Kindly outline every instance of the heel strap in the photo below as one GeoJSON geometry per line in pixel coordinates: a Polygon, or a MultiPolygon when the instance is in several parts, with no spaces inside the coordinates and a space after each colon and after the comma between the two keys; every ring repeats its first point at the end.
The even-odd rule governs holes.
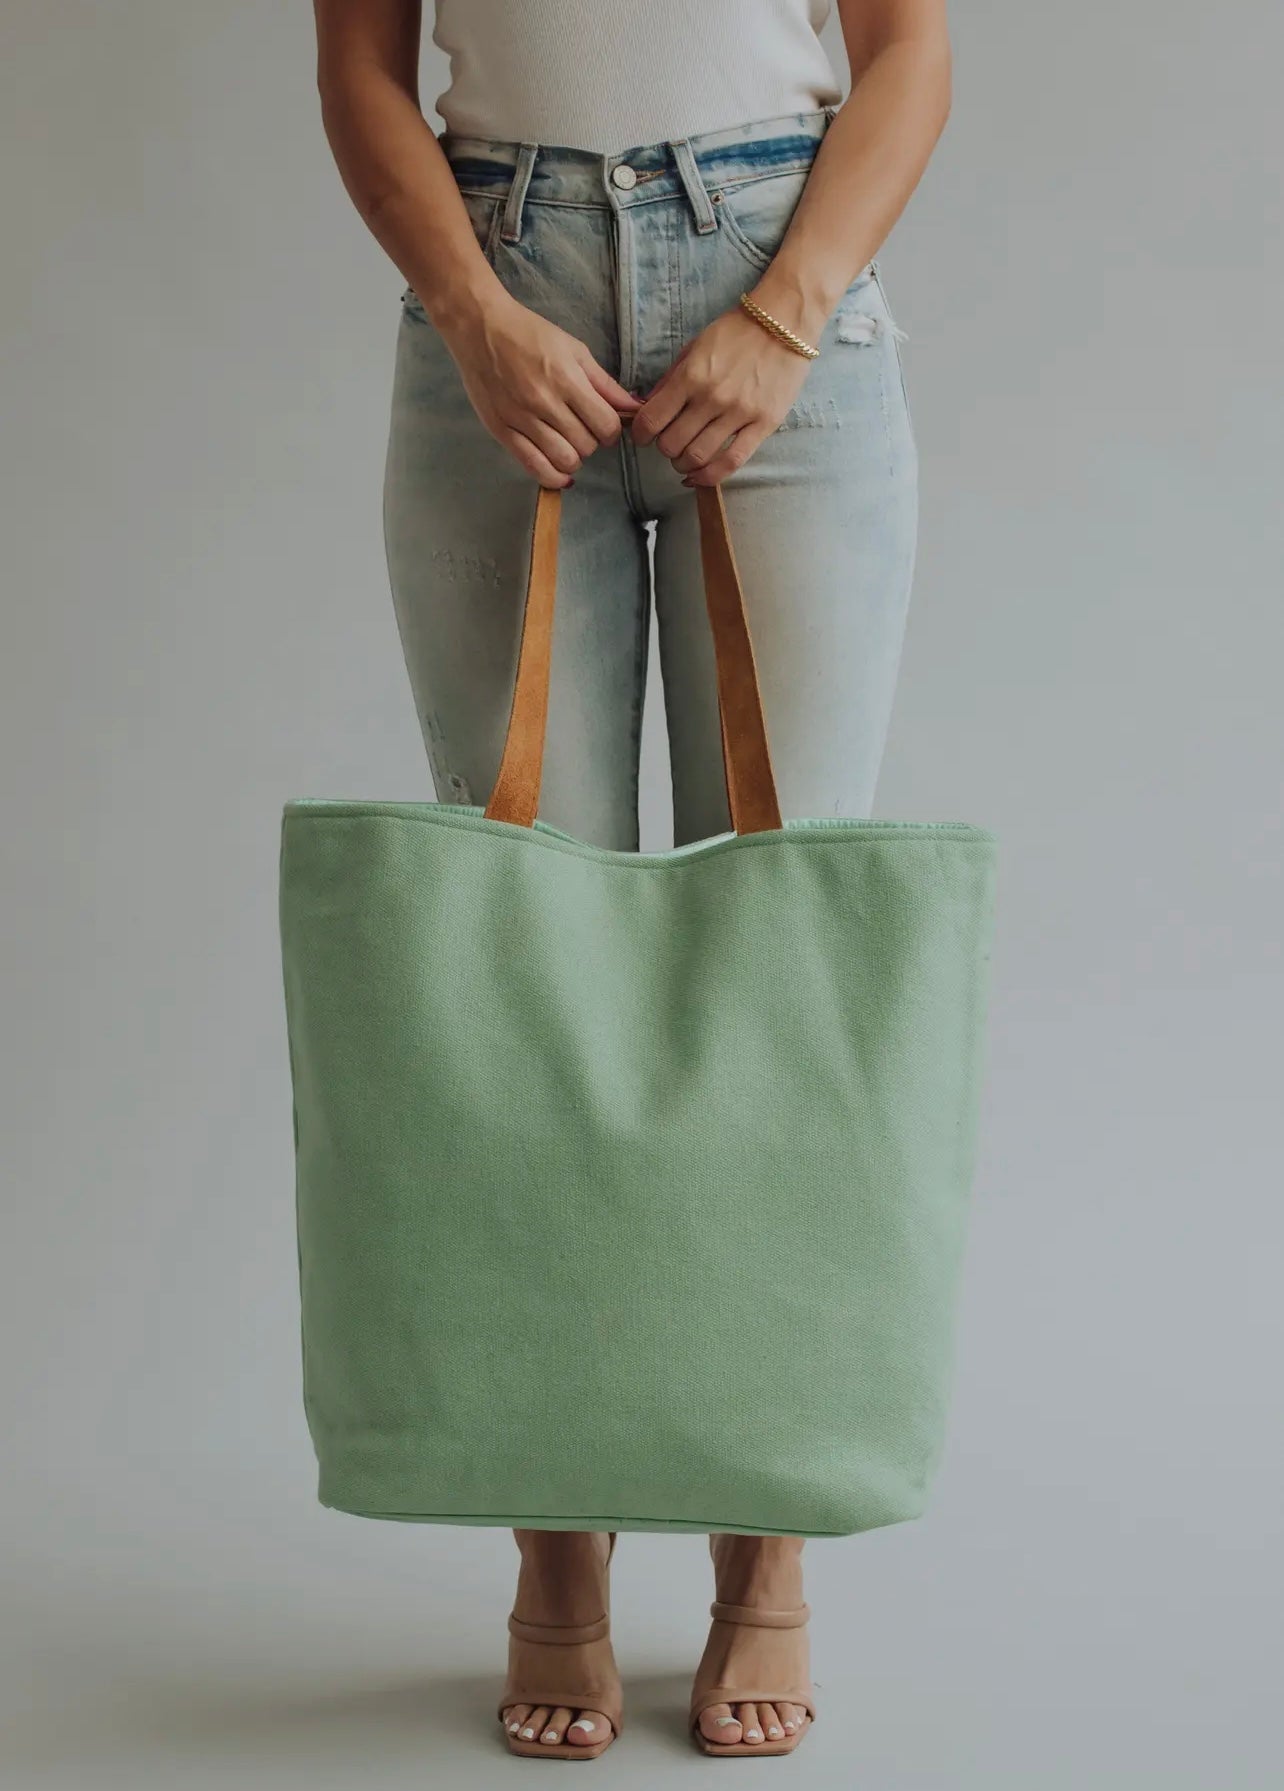
{"type": "Polygon", "coordinates": [[[592,1623],[574,1626],[539,1624],[522,1620],[510,1613],[508,1620],[508,1628],[511,1634],[519,1639],[547,1645],[568,1646],[595,1642],[607,1636],[609,1629],[609,1618],[607,1614],[592,1623]]]}
{"type": "Polygon", "coordinates": [[[807,1623],[811,1614],[809,1606],[805,1603],[793,1611],[777,1611],[756,1607],[751,1607],[714,1601],[710,1607],[710,1614],[715,1619],[748,1626],[781,1629],[801,1627],[807,1623]]]}

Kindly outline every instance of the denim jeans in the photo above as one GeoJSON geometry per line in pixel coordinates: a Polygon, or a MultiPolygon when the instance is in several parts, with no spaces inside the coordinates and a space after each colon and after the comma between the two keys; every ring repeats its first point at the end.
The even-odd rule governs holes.
{"type": "MultiPolygon", "coordinates": [[[[875,264],[859,273],[829,319],[796,404],[723,490],[756,654],[782,811],[789,818],[869,814],[891,709],[913,569],[917,512],[917,466],[894,326],[875,264]]],[[[614,154],[440,134],[480,244],[502,285],[523,304],[575,334],[627,389],[643,392],[669,367],[682,346],[754,284],[778,247],[833,109],[768,119],[614,154]]],[[[637,446],[623,438],[589,455],[563,499],[550,712],[540,818],[599,847],[638,849],[638,749],[654,601],[672,774],[675,845],[729,830],[714,671],[702,583],[695,496],[656,445],[637,446]],[[647,523],[655,524],[653,589],[647,523]]],[[[402,298],[384,492],[385,539],[395,612],[438,800],[484,805],[498,768],[516,668],[535,483],[479,422],[443,340],[409,289],[402,298]]]]}

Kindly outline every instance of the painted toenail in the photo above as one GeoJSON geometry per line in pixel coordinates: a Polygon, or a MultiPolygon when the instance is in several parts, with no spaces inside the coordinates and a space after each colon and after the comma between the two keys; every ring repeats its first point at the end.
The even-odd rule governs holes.
{"type": "Polygon", "coordinates": [[[715,1719],[716,1726],[726,1727],[727,1726],[735,1726],[738,1720],[733,1717],[727,1716],[723,1716],[715,1719]]]}
{"type": "Polygon", "coordinates": [[[590,1733],[595,1732],[596,1727],[595,1723],[587,1719],[579,1719],[570,1725],[574,1729],[581,1729],[590,1733]]]}
{"type": "Polygon", "coordinates": [[[558,1741],[558,1733],[554,1730],[550,1729],[544,1733],[542,1740],[546,1743],[552,1743],[558,1741]]]}
{"type": "Polygon", "coordinates": [[[533,1728],[527,1727],[520,1731],[522,1738],[530,1739],[534,1738],[535,1732],[533,1728]]]}
{"type": "Polygon", "coordinates": [[[786,1721],[784,1725],[786,1732],[792,1732],[795,1728],[795,1724],[791,1721],[786,1721]]]}
{"type": "Polygon", "coordinates": [[[782,1735],[782,1731],[779,1727],[773,1726],[768,1729],[769,1736],[773,1738],[778,1738],[782,1735]]]}
{"type": "Polygon", "coordinates": [[[755,1741],[762,1739],[761,1732],[755,1728],[751,1728],[746,1731],[747,1739],[755,1741]]]}
{"type": "Polygon", "coordinates": [[[513,1734],[518,1734],[520,1730],[520,1725],[514,1721],[508,1725],[509,1732],[513,1734]]]}

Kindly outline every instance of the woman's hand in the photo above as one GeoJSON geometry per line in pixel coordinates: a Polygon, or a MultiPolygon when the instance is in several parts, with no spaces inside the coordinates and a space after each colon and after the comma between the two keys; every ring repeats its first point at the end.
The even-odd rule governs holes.
{"type": "Polygon", "coordinates": [[[504,293],[446,334],[447,345],[459,369],[467,394],[482,424],[543,487],[567,487],[585,458],[597,448],[619,439],[623,417],[633,415],[641,402],[602,368],[582,341],[504,293]]]}
{"type": "Polygon", "coordinates": [[[646,395],[632,419],[630,433],[635,443],[653,442],[685,477],[685,485],[714,485],[745,463],[765,438],[780,425],[803,385],[810,362],[775,339],[739,307],[719,316],[685,346],[675,362],[646,395]]]}

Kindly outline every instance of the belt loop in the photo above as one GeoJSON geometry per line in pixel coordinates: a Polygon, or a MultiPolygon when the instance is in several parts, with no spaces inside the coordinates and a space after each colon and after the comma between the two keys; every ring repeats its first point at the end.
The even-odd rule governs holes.
{"type": "Polygon", "coordinates": [[[706,188],[701,177],[689,139],[669,140],[677,168],[693,212],[697,233],[706,234],[717,228],[718,220],[706,188]]]}
{"type": "Polygon", "coordinates": [[[507,197],[500,233],[502,241],[512,243],[520,240],[523,214],[523,207],[538,148],[537,143],[522,141],[519,145],[518,157],[507,197]]]}

